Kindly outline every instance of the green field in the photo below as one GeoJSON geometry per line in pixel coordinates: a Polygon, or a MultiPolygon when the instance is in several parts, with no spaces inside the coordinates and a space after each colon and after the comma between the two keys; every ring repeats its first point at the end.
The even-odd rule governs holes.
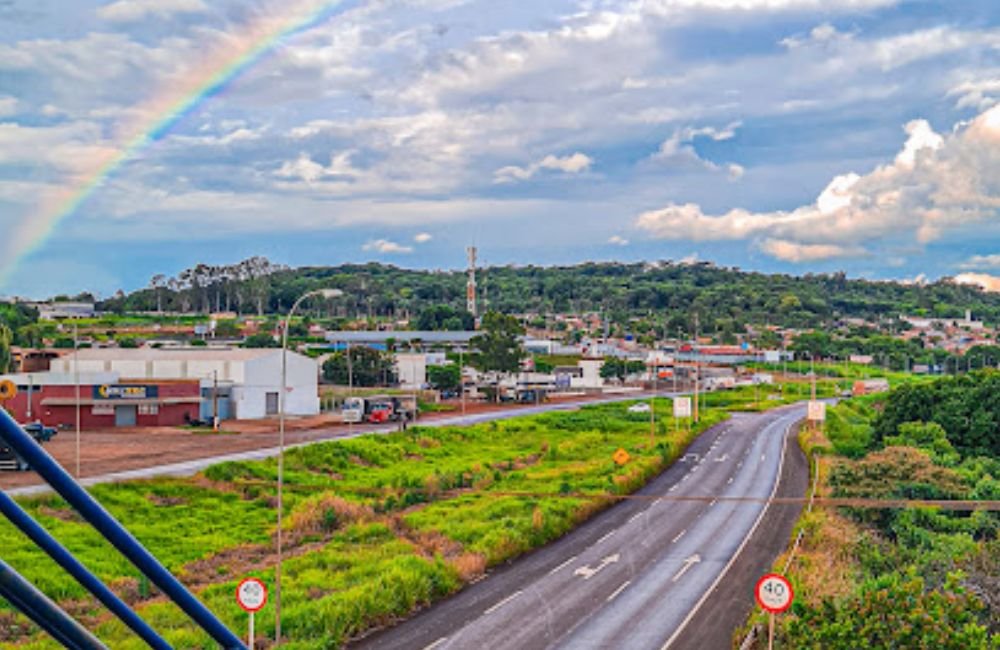
{"type": "MultiPolygon", "coordinates": [[[[614,496],[634,491],[676,458],[699,431],[726,418],[725,408],[761,408],[777,402],[752,405],[753,389],[706,395],[702,421],[693,431],[673,431],[670,417],[657,421],[654,446],[649,445],[649,414],[628,412],[626,403],[599,405],[460,428],[413,428],[405,432],[318,444],[290,451],[286,457],[286,551],[283,620],[287,648],[330,648],[376,625],[392,621],[456,590],[491,566],[555,539],[612,502],[614,496]],[[632,459],[622,467],[611,460],[618,448],[626,448],[632,459]]],[[[246,618],[232,600],[238,580],[252,574],[273,585],[276,463],[272,461],[218,464],[195,478],[131,482],[93,488],[94,495],[235,630],[246,630],[246,618]]],[[[206,648],[214,646],[54,496],[21,501],[39,521],[140,612],[177,648],[206,648]]],[[[144,646],[6,523],[0,526],[2,557],[95,630],[110,647],[130,649],[144,646]]],[[[0,648],[55,648],[6,609],[0,609],[0,648]]],[[[258,618],[258,635],[273,636],[273,609],[270,605],[258,618]]],[[[669,401],[656,400],[655,411],[669,414],[669,401]]]]}

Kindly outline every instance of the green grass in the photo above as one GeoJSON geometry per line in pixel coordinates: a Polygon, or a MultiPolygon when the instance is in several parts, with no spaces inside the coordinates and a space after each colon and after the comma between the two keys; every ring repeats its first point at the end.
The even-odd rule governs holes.
{"type": "MultiPolygon", "coordinates": [[[[656,422],[655,442],[649,445],[649,413],[628,413],[628,403],[605,404],[464,427],[412,428],[407,431],[299,447],[286,453],[286,562],[283,583],[285,632],[291,649],[334,648],[356,633],[409,614],[416,608],[457,590],[489,565],[500,563],[559,537],[621,495],[634,491],[676,459],[699,432],[727,417],[725,409],[747,408],[753,389],[707,394],[701,423],[689,432],[665,417],[656,422]],[[622,447],[632,456],[625,466],[615,465],[611,456],[622,447]]],[[[95,487],[93,494],[234,630],[245,631],[246,619],[232,600],[236,582],[251,574],[273,583],[276,461],[220,463],[196,478],[132,482],[95,487]]],[[[133,604],[178,648],[213,647],[174,606],[163,601],[149,585],[56,497],[24,499],[22,503],[81,560],[133,604]]],[[[111,648],[142,647],[120,624],[107,618],[74,583],[9,526],[0,523],[0,547],[6,560],[58,601],[72,605],[111,648]]],[[[0,643],[0,648],[53,648],[45,638],[35,634],[16,645],[0,643]]],[[[258,618],[258,635],[273,635],[273,609],[269,606],[258,618]]],[[[655,400],[656,413],[670,414],[670,401],[655,400]]]]}

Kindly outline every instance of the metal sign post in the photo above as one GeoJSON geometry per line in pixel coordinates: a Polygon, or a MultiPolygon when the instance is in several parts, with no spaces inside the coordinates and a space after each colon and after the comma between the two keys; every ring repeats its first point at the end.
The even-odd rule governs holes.
{"type": "Polygon", "coordinates": [[[791,606],[794,594],[791,584],[785,577],[779,574],[769,573],[760,578],[755,588],[755,597],[759,606],[769,613],[769,632],[768,649],[773,650],[774,630],[774,621],[775,614],[784,612],[791,606]]]}
{"type": "Polygon", "coordinates": [[[248,613],[248,649],[253,650],[255,643],[255,614],[267,604],[268,594],[266,586],[261,580],[254,578],[247,578],[240,582],[236,590],[236,599],[239,606],[248,613]]]}

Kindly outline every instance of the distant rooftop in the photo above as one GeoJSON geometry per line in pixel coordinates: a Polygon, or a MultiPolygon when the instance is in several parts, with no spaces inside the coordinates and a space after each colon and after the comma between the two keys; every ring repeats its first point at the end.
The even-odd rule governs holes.
{"type": "Polygon", "coordinates": [[[335,343],[385,344],[390,340],[406,343],[417,340],[429,344],[468,343],[479,333],[474,331],[327,331],[325,337],[328,342],[335,343]]]}
{"type": "MultiPolygon", "coordinates": [[[[114,361],[118,360],[141,361],[161,361],[165,360],[184,361],[247,361],[282,352],[279,348],[214,348],[192,349],[147,348],[124,348],[82,349],[78,352],[80,361],[114,361]]],[[[296,354],[290,350],[289,354],[296,354]]]]}

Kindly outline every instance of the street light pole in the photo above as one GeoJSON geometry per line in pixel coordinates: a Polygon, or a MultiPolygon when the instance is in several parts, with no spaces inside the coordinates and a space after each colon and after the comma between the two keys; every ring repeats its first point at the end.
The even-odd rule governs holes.
{"type": "Polygon", "coordinates": [[[342,291],[335,289],[321,289],[305,293],[294,302],[285,319],[282,333],[281,384],[281,391],[279,395],[279,447],[277,477],[277,530],[276,535],[277,557],[275,576],[275,645],[281,645],[281,592],[283,549],[283,481],[285,434],[285,408],[287,388],[287,349],[289,325],[294,312],[303,301],[311,297],[320,296],[327,298],[334,298],[343,295],[342,291]]]}
{"type": "Polygon", "coordinates": [[[75,474],[78,479],[81,477],[81,405],[81,393],[79,371],[79,358],[78,360],[79,347],[78,324],[74,321],[74,373],[75,395],[75,474]]]}

